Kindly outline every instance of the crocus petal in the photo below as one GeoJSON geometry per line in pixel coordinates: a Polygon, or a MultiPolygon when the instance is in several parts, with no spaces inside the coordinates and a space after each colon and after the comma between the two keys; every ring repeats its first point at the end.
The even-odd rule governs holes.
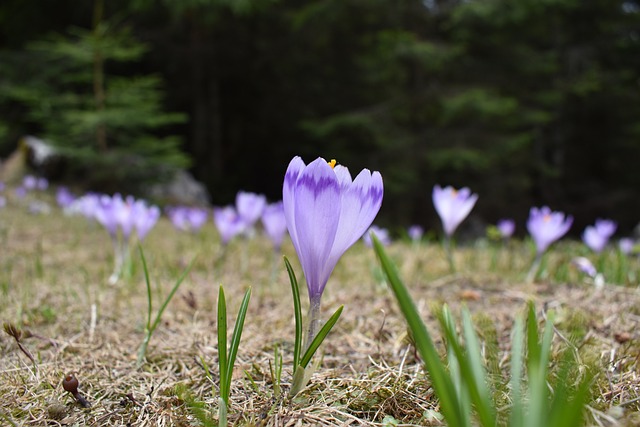
{"type": "Polygon", "coordinates": [[[300,157],[296,156],[291,161],[288,166],[285,176],[283,187],[283,202],[285,218],[288,226],[288,231],[294,246],[297,252],[299,247],[296,229],[296,222],[294,212],[295,205],[294,200],[294,192],[298,178],[306,166],[300,157]]]}
{"type": "Polygon", "coordinates": [[[328,271],[325,271],[324,276],[328,278],[340,258],[348,248],[363,236],[375,218],[382,204],[383,192],[382,178],[379,172],[372,173],[367,169],[363,169],[358,175],[351,185],[346,188],[342,195],[340,219],[336,237],[327,266],[328,271]]]}

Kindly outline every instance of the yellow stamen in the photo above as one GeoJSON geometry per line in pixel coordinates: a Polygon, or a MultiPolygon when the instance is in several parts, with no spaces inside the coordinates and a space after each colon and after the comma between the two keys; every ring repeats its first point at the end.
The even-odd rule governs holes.
{"type": "Polygon", "coordinates": [[[549,222],[551,220],[551,216],[549,214],[545,214],[543,217],[543,221],[545,222],[549,222]]]}
{"type": "Polygon", "coordinates": [[[338,162],[334,159],[330,159],[332,160],[328,162],[329,166],[333,169],[337,163],[338,162]]]}

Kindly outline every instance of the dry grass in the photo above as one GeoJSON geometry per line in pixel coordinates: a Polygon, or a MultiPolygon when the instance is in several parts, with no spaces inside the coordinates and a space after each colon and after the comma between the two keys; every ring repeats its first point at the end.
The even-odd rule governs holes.
{"type": "MultiPolygon", "coordinates": [[[[148,349],[148,363],[136,370],[136,352],[142,340],[146,309],[145,287],[138,257],[134,256],[133,274],[114,287],[106,284],[112,267],[111,248],[107,235],[99,226],[55,212],[47,216],[31,216],[18,206],[0,211],[2,255],[0,262],[0,321],[14,324],[23,331],[22,345],[36,359],[34,365],[8,334],[0,334],[0,425],[185,426],[198,425],[177,390],[182,387],[207,404],[214,415],[217,408],[216,385],[207,380],[200,358],[207,363],[216,377],[215,305],[218,285],[224,283],[230,313],[235,313],[247,286],[254,290],[232,383],[230,421],[236,425],[294,426],[307,425],[388,425],[392,417],[403,425],[439,425],[425,416],[438,410],[437,401],[408,338],[398,307],[383,282],[373,252],[359,243],[340,261],[323,298],[324,317],[344,303],[345,312],[324,346],[324,357],[309,386],[294,401],[274,397],[269,365],[277,345],[286,357],[282,383],[288,386],[293,336],[293,316],[287,276],[281,258],[272,254],[268,242],[261,238],[233,242],[222,260],[217,236],[210,222],[199,236],[178,233],[163,219],[144,244],[152,279],[158,295],[165,295],[187,264],[197,257],[192,271],[169,306],[148,349]],[[83,409],[60,385],[64,374],[76,373],[81,391],[93,406],[83,409]]],[[[574,344],[584,365],[599,371],[589,409],[590,425],[639,425],[640,394],[639,355],[640,294],[637,288],[608,285],[600,290],[582,281],[576,271],[566,269],[562,283],[544,277],[536,286],[521,283],[530,259],[529,249],[519,244],[502,253],[492,268],[489,248],[459,248],[456,253],[461,272],[451,276],[438,246],[425,244],[417,247],[398,242],[389,248],[432,333],[439,336],[432,311],[445,301],[456,311],[465,303],[474,314],[482,337],[489,343],[496,339],[495,376],[507,375],[510,330],[515,316],[523,312],[527,300],[533,300],[539,310],[553,308],[558,312],[557,346],[563,345],[563,338],[574,344]]],[[[549,272],[567,265],[571,248],[557,248],[549,263],[549,272]]],[[[283,251],[295,261],[290,244],[283,251]]],[[[630,267],[638,269],[637,260],[630,267]]]]}

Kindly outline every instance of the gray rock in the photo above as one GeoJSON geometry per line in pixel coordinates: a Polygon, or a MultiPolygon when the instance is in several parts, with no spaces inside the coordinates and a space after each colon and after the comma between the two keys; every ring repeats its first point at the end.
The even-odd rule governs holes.
{"type": "Polygon", "coordinates": [[[188,172],[184,170],[179,170],[170,181],[152,186],[150,193],[150,197],[168,204],[175,205],[202,206],[208,206],[210,203],[210,197],[205,185],[199,182],[188,172]]]}

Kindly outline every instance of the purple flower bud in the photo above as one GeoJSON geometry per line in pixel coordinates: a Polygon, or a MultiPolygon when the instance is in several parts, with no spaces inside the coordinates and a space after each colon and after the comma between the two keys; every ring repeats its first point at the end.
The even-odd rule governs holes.
{"type": "Polygon", "coordinates": [[[409,236],[410,239],[415,242],[420,241],[424,233],[424,228],[419,225],[413,225],[408,228],[407,232],[409,236]]]}
{"type": "Polygon", "coordinates": [[[597,271],[593,264],[592,264],[590,260],[584,257],[577,257],[572,259],[572,263],[581,271],[594,279],[597,274],[597,271]]]}
{"type": "Polygon", "coordinates": [[[510,238],[513,234],[515,230],[515,221],[511,219],[502,219],[497,222],[497,228],[502,238],[506,239],[510,238]]]}
{"type": "Polygon", "coordinates": [[[626,255],[628,255],[632,253],[634,249],[635,243],[633,239],[631,238],[621,238],[619,241],[619,248],[622,253],[626,255]]]}

